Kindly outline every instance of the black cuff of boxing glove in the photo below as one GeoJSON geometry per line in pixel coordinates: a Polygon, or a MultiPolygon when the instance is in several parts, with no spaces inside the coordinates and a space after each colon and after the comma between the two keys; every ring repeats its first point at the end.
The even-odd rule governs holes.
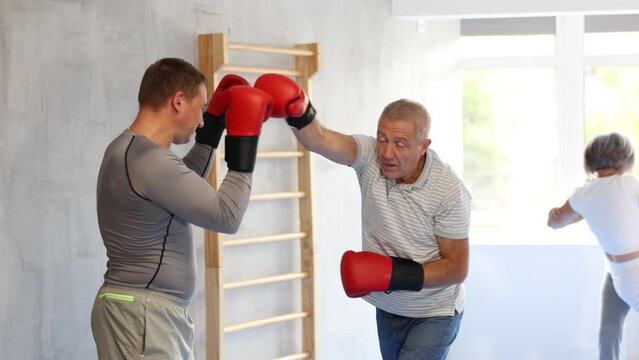
{"type": "Polygon", "coordinates": [[[201,144],[212,146],[213,148],[217,148],[221,139],[222,134],[225,129],[225,121],[224,114],[218,116],[205,112],[203,115],[204,122],[204,126],[196,129],[195,141],[201,144]]]}
{"type": "Polygon", "coordinates": [[[311,123],[315,119],[316,111],[310,102],[309,103],[306,112],[302,116],[298,117],[292,117],[290,116],[286,118],[286,121],[289,126],[297,128],[299,130],[311,123]]]}
{"type": "Polygon", "coordinates": [[[259,136],[231,136],[227,135],[225,138],[225,160],[230,171],[231,170],[241,172],[253,172],[255,163],[259,136]]]}
{"type": "Polygon", "coordinates": [[[396,290],[406,290],[419,291],[423,288],[424,280],[424,273],[423,266],[413,260],[395,257],[391,257],[393,265],[390,284],[388,289],[389,291],[396,290]]]}

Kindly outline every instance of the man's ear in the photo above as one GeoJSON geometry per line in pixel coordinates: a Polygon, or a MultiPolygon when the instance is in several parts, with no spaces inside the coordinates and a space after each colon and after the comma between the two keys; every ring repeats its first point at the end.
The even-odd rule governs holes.
{"type": "Polygon", "coordinates": [[[183,107],[185,103],[185,97],[183,92],[182,91],[178,91],[171,97],[170,104],[171,109],[176,112],[180,112],[183,107]]]}
{"type": "Polygon", "coordinates": [[[421,148],[420,154],[423,155],[425,154],[432,141],[431,139],[427,138],[425,138],[421,144],[422,150],[421,148]]]}

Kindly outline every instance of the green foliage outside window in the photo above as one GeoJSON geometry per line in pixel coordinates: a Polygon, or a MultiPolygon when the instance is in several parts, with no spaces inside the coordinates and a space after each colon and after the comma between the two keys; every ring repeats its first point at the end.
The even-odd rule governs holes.
{"type": "MultiPolygon", "coordinates": [[[[635,147],[639,146],[639,66],[610,66],[608,67],[593,67],[586,69],[585,78],[585,142],[600,134],[608,133],[614,131],[627,135],[634,142],[635,147]]],[[[634,174],[639,176],[639,164],[635,163],[634,174]]],[[[637,160],[639,154],[635,154],[637,160]]]]}
{"type": "Polygon", "coordinates": [[[493,210],[502,209],[507,206],[507,200],[502,190],[508,181],[507,174],[502,173],[507,161],[495,140],[496,133],[495,124],[493,120],[493,109],[492,98],[489,91],[481,84],[487,84],[490,80],[491,75],[481,71],[467,71],[464,78],[463,114],[464,168],[465,180],[474,198],[473,205],[474,209],[493,210]]]}

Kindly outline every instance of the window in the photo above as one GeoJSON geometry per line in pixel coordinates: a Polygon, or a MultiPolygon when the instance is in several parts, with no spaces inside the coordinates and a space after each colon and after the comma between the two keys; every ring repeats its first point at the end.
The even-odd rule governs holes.
{"type": "Polygon", "coordinates": [[[464,57],[469,58],[498,57],[519,57],[542,56],[548,56],[554,54],[554,35],[514,35],[512,36],[484,36],[462,37],[460,40],[460,44],[464,57]]]}
{"type": "MultiPolygon", "coordinates": [[[[590,139],[598,134],[614,131],[622,132],[630,137],[634,141],[635,146],[639,146],[639,109],[637,105],[639,98],[639,23],[636,15],[618,15],[616,16],[589,16],[585,18],[584,51],[586,60],[584,78],[584,96],[585,140],[590,139]]],[[[633,173],[639,177],[639,165],[635,165],[633,173]]]]}
{"type": "Polygon", "coordinates": [[[464,115],[463,130],[465,183],[473,195],[473,225],[482,229],[483,233],[495,237],[495,232],[501,230],[513,234],[519,229],[530,228],[529,222],[544,224],[555,183],[555,167],[556,147],[543,145],[556,142],[554,91],[554,69],[541,67],[537,68],[496,69],[472,69],[464,72],[464,115]]]}
{"type": "MultiPolygon", "coordinates": [[[[639,65],[633,66],[597,66],[591,65],[586,68],[585,79],[585,140],[590,139],[599,134],[615,131],[622,132],[635,142],[635,146],[639,146],[639,65]]],[[[639,177],[639,164],[636,164],[632,173],[639,177]]]]}
{"type": "MultiPolygon", "coordinates": [[[[517,19],[463,20],[460,44],[463,87],[463,178],[473,196],[471,242],[477,244],[596,244],[595,240],[584,222],[555,232],[545,226],[548,209],[562,204],[576,187],[587,179],[582,164],[583,147],[588,140],[597,134],[613,131],[624,132],[639,146],[639,58],[639,17],[633,15],[601,16],[573,16],[517,19]]],[[[639,165],[634,173],[639,174],[639,165]]]]}

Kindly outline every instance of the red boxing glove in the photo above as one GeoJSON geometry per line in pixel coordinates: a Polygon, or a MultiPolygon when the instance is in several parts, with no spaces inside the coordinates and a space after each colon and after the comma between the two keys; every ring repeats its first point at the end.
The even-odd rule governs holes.
{"type": "Polygon", "coordinates": [[[341,276],[343,287],[348,297],[354,298],[364,296],[374,291],[410,290],[415,291],[419,291],[423,288],[424,276],[424,271],[422,265],[412,260],[386,256],[371,252],[364,251],[360,252],[348,251],[343,254],[341,262],[341,276]]]}
{"type": "Polygon", "coordinates": [[[230,170],[245,172],[253,172],[258,142],[263,122],[267,120],[271,114],[273,101],[270,95],[258,89],[248,86],[238,85],[228,89],[228,106],[225,113],[226,121],[227,135],[225,141],[225,159],[230,170]]]}
{"type": "Polygon", "coordinates": [[[302,88],[293,80],[285,76],[277,74],[264,74],[257,79],[254,86],[268,93],[273,97],[274,103],[272,116],[278,118],[286,118],[289,125],[300,129],[310,123],[315,118],[315,111],[302,88]]]}
{"type": "Polygon", "coordinates": [[[246,86],[250,86],[249,82],[243,78],[237,75],[232,74],[228,74],[222,78],[209,102],[208,107],[206,113],[216,116],[223,116],[229,101],[229,94],[227,90],[235,86],[241,85],[246,86]]]}
{"type": "Polygon", "coordinates": [[[204,125],[196,129],[195,141],[204,144],[217,148],[223,132],[225,128],[225,118],[224,114],[228,106],[229,99],[227,90],[233,86],[242,85],[249,85],[248,81],[238,75],[228,74],[220,82],[209,102],[207,110],[203,115],[203,119],[204,125]]]}

